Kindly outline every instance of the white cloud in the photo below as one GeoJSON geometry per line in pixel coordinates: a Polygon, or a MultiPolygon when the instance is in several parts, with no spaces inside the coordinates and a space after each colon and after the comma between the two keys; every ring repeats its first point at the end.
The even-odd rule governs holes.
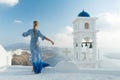
{"type": "Polygon", "coordinates": [[[118,28],[120,29],[119,25],[120,27],[120,15],[118,14],[104,13],[102,13],[98,15],[98,20],[97,21],[98,25],[97,23],[98,28],[105,30],[108,29],[106,30],[110,29],[108,30],[113,29],[111,30],[118,28]]]}
{"type": "Polygon", "coordinates": [[[101,48],[105,48],[112,49],[111,52],[113,50],[114,52],[116,49],[116,53],[120,48],[120,15],[118,14],[104,13],[102,14],[100,14],[98,18],[98,22],[97,20],[98,26],[96,27],[98,27],[100,31],[97,35],[98,39],[97,38],[98,42],[98,46],[101,48]]]}
{"type": "Polygon", "coordinates": [[[19,0],[0,0],[0,4],[4,4],[10,6],[16,6],[14,5],[18,4],[19,0]]]}
{"type": "Polygon", "coordinates": [[[20,20],[14,20],[14,23],[22,23],[22,21],[20,20]]]}
{"type": "Polygon", "coordinates": [[[66,27],[65,28],[63,32],[60,32],[54,36],[55,41],[55,45],[58,47],[72,47],[73,41],[72,35],[73,29],[72,27],[68,26],[66,27]]]}
{"type": "Polygon", "coordinates": [[[97,36],[98,40],[98,44],[100,48],[110,48],[112,49],[117,48],[115,49],[119,48],[120,48],[120,36],[119,38],[120,32],[118,31],[102,31],[98,33],[97,36]]]}

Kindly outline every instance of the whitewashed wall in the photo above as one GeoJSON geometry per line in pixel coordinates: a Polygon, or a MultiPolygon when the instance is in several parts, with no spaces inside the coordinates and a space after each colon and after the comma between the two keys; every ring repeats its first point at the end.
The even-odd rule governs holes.
{"type": "Polygon", "coordinates": [[[6,50],[4,49],[2,45],[0,45],[0,68],[8,65],[8,55],[6,50]]]}

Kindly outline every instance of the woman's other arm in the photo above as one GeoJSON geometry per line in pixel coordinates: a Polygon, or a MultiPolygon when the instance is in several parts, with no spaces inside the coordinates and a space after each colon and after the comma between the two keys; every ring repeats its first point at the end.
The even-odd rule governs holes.
{"type": "Polygon", "coordinates": [[[45,38],[45,40],[50,41],[53,46],[54,44],[54,42],[52,40],[45,36],[39,31],[39,35],[43,41],[45,38]]]}
{"type": "Polygon", "coordinates": [[[45,37],[46,40],[51,42],[52,45],[54,45],[54,42],[50,39],[47,37],[45,37]]]}
{"type": "Polygon", "coordinates": [[[30,35],[30,30],[28,30],[28,31],[23,33],[22,36],[24,37],[28,37],[26,36],[30,35]]]}

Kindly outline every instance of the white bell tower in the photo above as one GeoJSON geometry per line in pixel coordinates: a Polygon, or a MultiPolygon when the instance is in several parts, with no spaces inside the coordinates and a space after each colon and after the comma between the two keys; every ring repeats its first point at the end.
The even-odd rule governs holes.
{"type": "Polygon", "coordinates": [[[95,27],[96,25],[96,19],[98,18],[94,17],[90,17],[90,15],[86,12],[83,10],[73,22],[73,29],[74,27],[73,36],[74,52],[76,59],[78,63],[81,68],[93,68],[97,67],[97,48],[96,39],[96,35],[97,31],[95,27]]]}

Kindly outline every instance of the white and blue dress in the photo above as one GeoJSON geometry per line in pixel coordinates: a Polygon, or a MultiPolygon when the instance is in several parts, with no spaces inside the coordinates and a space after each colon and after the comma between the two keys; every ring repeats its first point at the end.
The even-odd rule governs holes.
{"type": "Polygon", "coordinates": [[[26,37],[30,35],[31,36],[30,45],[31,56],[32,60],[31,58],[32,62],[32,63],[34,70],[35,73],[41,73],[42,68],[49,66],[49,64],[48,64],[44,62],[43,62],[41,54],[41,50],[38,44],[38,42],[39,36],[43,41],[45,38],[45,37],[39,30],[29,29],[28,31],[23,33],[23,36],[26,37]],[[34,31],[35,31],[35,32],[34,33],[34,31]]]}

